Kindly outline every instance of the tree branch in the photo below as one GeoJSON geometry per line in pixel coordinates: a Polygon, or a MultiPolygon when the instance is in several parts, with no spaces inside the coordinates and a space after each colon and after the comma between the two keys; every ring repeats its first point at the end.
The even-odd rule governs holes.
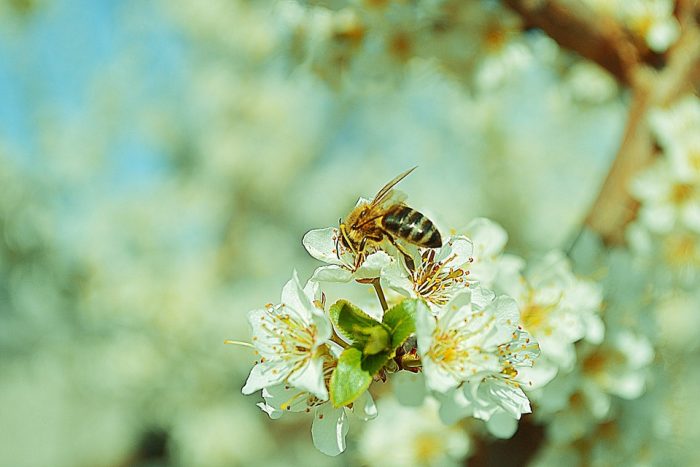
{"type": "Polygon", "coordinates": [[[624,233],[626,225],[635,218],[638,204],[629,194],[628,189],[632,178],[653,160],[655,148],[654,140],[648,125],[648,114],[651,109],[668,105],[681,95],[693,91],[693,73],[700,63],[700,31],[695,23],[686,26],[680,39],[669,52],[669,64],[659,73],[640,63],[633,75],[632,86],[633,96],[628,121],[620,148],[596,200],[589,211],[585,223],[589,228],[598,233],[606,244],[624,244],[624,233]]]}
{"type": "Polygon", "coordinates": [[[583,57],[592,61],[604,68],[624,84],[630,84],[630,71],[642,59],[641,55],[647,54],[650,61],[653,54],[639,48],[628,33],[612,19],[598,17],[584,5],[578,5],[574,3],[561,4],[555,1],[539,0],[504,0],[505,4],[521,16],[526,28],[540,28],[562,47],[577,53],[583,57]]]}
{"type": "Polygon", "coordinates": [[[682,31],[678,41],[664,56],[651,52],[645,44],[634,38],[621,26],[612,19],[596,17],[586,6],[573,3],[562,4],[554,0],[502,0],[522,17],[526,27],[540,28],[560,45],[598,64],[632,90],[632,100],[623,139],[615,159],[596,199],[585,219],[585,225],[600,235],[607,244],[623,244],[625,226],[635,218],[639,204],[627,193],[631,179],[653,160],[655,148],[654,140],[647,123],[648,112],[655,107],[667,105],[680,95],[700,89],[700,32],[698,25],[698,0],[678,0],[677,11],[682,31]]]}

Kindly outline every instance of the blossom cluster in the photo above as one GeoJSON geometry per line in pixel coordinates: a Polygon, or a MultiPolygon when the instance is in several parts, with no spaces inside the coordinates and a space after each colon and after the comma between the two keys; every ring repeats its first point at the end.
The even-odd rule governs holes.
{"type": "Polygon", "coordinates": [[[665,109],[656,109],[650,116],[649,123],[663,154],[634,179],[630,188],[631,193],[641,204],[637,221],[627,230],[631,245],[640,256],[665,265],[658,275],[660,280],[677,285],[690,286],[695,282],[700,264],[700,98],[689,94],[665,109]]]}
{"type": "MultiPolygon", "coordinates": [[[[313,413],[312,437],[317,448],[329,456],[343,452],[350,416],[366,421],[380,415],[370,392],[373,385],[391,384],[394,401],[384,405],[419,409],[442,421],[444,434],[458,444],[456,459],[468,455],[470,428],[462,438],[454,434],[454,426],[463,419],[483,420],[486,432],[495,437],[509,438],[517,431],[519,418],[535,409],[535,423],[546,424],[549,437],[546,453],[587,436],[609,420],[615,410],[612,398],[636,399],[644,392],[654,352],[648,339],[610,317],[602,321],[603,287],[595,281],[574,275],[569,258],[555,250],[528,264],[523,258],[504,252],[509,236],[499,224],[481,217],[452,232],[438,249],[407,244],[398,249],[396,240],[373,243],[359,263],[354,250],[344,243],[340,227],[310,230],[302,240],[307,252],[323,263],[303,286],[296,274],[283,290],[281,302],[250,313],[254,347],[260,356],[243,390],[248,394],[261,388],[264,401],[258,405],[274,419],[289,411],[313,413]],[[348,287],[352,283],[374,287],[378,294],[378,305],[364,304],[363,310],[343,298],[327,307],[325,290],[334,283],[348,287]]],[[[371,455],[377,442],[370,439],[375,429],[368,429],[359,441],[371,455]]],[[[417,444],[442,445],[427,433],[417,444]]],[[[416,456],[410,463],[422,463],[421,453],[405,451],[402,456],[416,456]]],[[[393,420],[380,417],[379,425],[385,432],[393,420]]],[[[372,203],[360,197],[357,206],[372,203]]]]}
{"type": "MultiPolygon", "coordinates": [[[[523,388],[533,385],[524,372],[540,355],[538,342],[523,328],[517,301],[507,295],[495,293],[468,269],[476,260],[473,241],[461,233],[452,234],[439,248],[420,247],[400,239],[387,238],[372,243],[365,251],[357,251],[346,243],[338,227],[311,230],[304,236],[303,245],[312,256],[324,262],[303,286],[296,273],[283,289],[280,303],[249,312],[249,321],[253,331],[252,345],[259,356],[242,391],[247,395],[261,389],[264,401],[258,405],[274,419],[289,411],[313,412],[312,438],[316,447],[326,454],[337,455],[346,449],[345,439],[350,414],[367,421],[377,415],[377,411],[369,390],[372,383],[382,384],[400,372],[424,374],[422,393],[434,395],[464,416],[469,415],[487,421],[499,413],[515,421],[532,409],[523,388]],[[375,287],[381,308],[364,310],[343,298],[328,306],[324,287],[333,282],[371,284],[375,287]]],[[[372,201],[360,199],[357,206],[369,205],[372,201]]]]}

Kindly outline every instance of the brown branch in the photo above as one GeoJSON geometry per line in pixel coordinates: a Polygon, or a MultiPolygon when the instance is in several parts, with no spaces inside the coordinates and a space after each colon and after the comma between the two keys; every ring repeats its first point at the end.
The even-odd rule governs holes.
{"type": "Polygon", "coordinates": [[[584,5],[579,5],[570,2],[564,5],[555,1],[539,0],[504,0],[505,4],[521,16],[526,28],[538,28],[542,30],[564,48],[572,51],[600,65],[624,84],[630,84],[630,71],[640,60],[641,55],[651,55],[645,50],[641,50],[628,33],[612,19],[598,17],[584,5]]]}
{"type": "Polygon", "coordinates": [[[666,106],[685,93],[692,92],[693,86],[692,78],[695,69],[700,63],[700,30],[693,24],[685,28],[682,36],[670,51],[668,64],[661,72],[657,72],[642,64],[636,68],[632,83],[633,97],[628,120],[621,146],[596,200],[589,211],[585,224],[592,230],[598,233],[606,244],[624,244],[624,231],[628,223],[634,219],[638,205],[630,195],[628,191],[631,179],[653,160],[655,144],[647,121],[649,111],[654,108],[666,106]]]}
{"type": "Polygon", "coordinates": [[[677,11],[682,30],[680,40],[663,56],[653,53],[641,41],[633,37],[611,18],[600,18],[584,6],[569,2],[565,4],[552,0],[503,0],[506,4],[523,18],[526,27],[540,28],[560,45],[596,63],[611,73],[621,83],[631,88],[632,96],[628,120],[620,148],[600,191],[585,220],[585,225],[599,234],[607,244],[623,243],[625,226],[636,216],[638,205],[628,192],[630,180],[653,160],[655,148],[654,140],[647,123],[648,112],[655,107],[667,105],[680,95],[700,89],[700,31],[698,27],[698,0],[678,0],[677,11]]]}

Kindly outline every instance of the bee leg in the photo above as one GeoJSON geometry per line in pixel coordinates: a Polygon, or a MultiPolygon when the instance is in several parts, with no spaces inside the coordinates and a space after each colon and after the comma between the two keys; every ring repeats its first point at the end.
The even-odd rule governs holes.
{"type": "Polygon", "coordinates": [[[363,237],[361,241],[360,245],[355,257],[355,263],[354,267],[356,271],[360,266],[364,260],[366,244],[367,244],[367,237],[363,237]]]}
{"type": "Polygon", "coordinates": [[[398,243],[391,235],[386,235],[386,236],[392,244],[402,255],[406,264],[407,268],[411,271],[415,271],[415,264],[412,257],[409,252],[407,252],[405,248],[398,243]]]}

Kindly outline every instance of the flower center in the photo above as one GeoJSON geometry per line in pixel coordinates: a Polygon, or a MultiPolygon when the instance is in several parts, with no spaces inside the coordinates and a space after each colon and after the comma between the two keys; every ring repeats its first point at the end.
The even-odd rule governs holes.
{"type": "Polygon", "coordinates": [[[664,255],[667,263],[672,266],[678,267],[689,266],[698,262],[698,253],[695,240],[691,235],[685,234],[678,234],[666,238],[664,242],[664,255]]]}
{"type": "Polygon", "coordinates": [[[690,151],[688,155],[688,160],[690,165],[694,170],[699,171],[700,171],[700,148],[696,148],[696,149],[690,151]]]}
{"type": "Polygon", "coordinates": [[[688,201],[693,195],[695,190],[693,186],[689,184],[685,183],[678,183],[673,186],[670,197],[672,203],[679,205],[684,203],[688,201]]]}
{"type": "Polygon", "coordinates": [[[264,322],[263,327],[268,334],[266,343],[272,352],[284,360],[300,360],[300,366],[306,358],[310,358],[313,347],[316,340],[316,326],[313,324],[307,324],[297,317],[286,312],[286,305],[283,304],[275,306],[268,306],[268,313],[263,319],[264,322]]]}
{"type": "Polygon", "coordinates": [[[421,254],[421,263],[412,273],[414,289],[418,295],[431,302],[437,305],[445,305],[458,289],[470,286],[467,280],[470,271],[461,268],[446,266],[455,258],[455,254],[442,261],[435,261],[436,253],[434,249],[429,249],[421,254]]]}
{"type": "Polygon", "coordinates": [[[532,333],[542,330],[546,333],[551,332],[548,325],[549,318],[551,313],[556,307],[557,303],[547,305],[543,305],[535,302],[531,296],[529,301],[523,308],[521,312],[521,320],[524,328],[528,331],[532,333]]]}
{"type": "Polygon", "coordinates": [[[440,457],[445,448],[442,437],[435,434],[423,433],[416,437],[414,446],[416,459],[419,464],[431,464],[440,457]]]}
{"type": "Polygon", "coordinates": [[[484,33],[483,40],[484,38],[484,44],[487,50],[492,53],[502,50],[507,42],[508,34],[508,30],[502,25],[497,22],[494,22],[488,26],[484,33]]]}

